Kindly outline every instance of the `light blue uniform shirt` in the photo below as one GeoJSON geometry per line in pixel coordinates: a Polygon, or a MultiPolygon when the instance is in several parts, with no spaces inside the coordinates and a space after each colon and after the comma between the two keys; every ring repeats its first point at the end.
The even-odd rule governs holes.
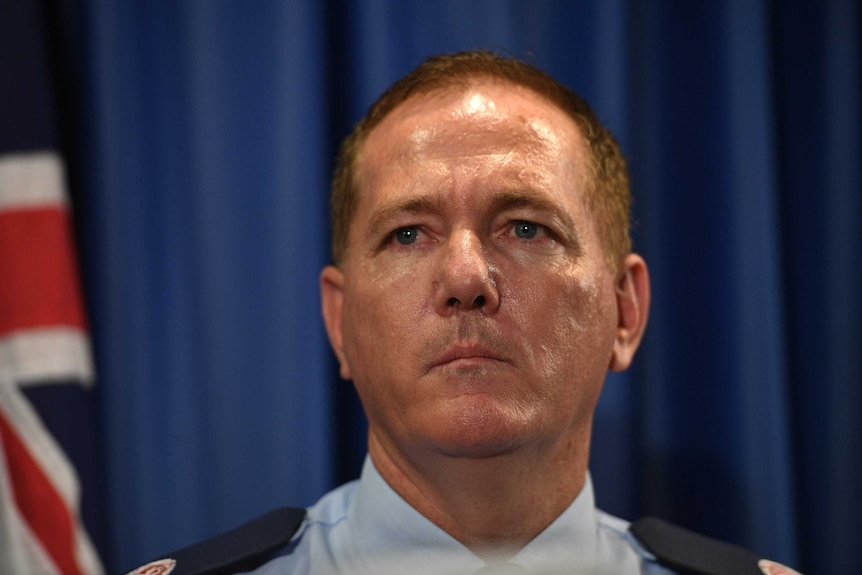
{"type": "MultiPolygon", "coordinates": [[[[305,521],[282,554],[255,571],[254,575],[390,575],[468,575],[486,565],[478,556],[423,516],[405,501],[384,480],[367,457],[360,480],[346,484],[327,494],[309,509],[305,521]]],[[[664,575],[673,573],[657,565],[654,557],[643,549],[628,532],[628,523],[596,509],[591,481],[589,475],[581,493],[555,521],[510,559],[535,574],[582,573],[598,575],[664,575]]]]}

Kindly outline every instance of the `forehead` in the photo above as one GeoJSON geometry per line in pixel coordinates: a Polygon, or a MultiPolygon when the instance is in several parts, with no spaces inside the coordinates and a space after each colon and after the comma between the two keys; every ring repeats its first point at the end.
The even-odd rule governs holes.
{"type": "Polygon", "coordinates": [[[411,97],[393,110],[370,133],[358,156],[357,171],[360,183],[375,184],[367,180],[420,160],[428,161],[457,159],[468,166],[472,158],[508,158],[508,163],[483,162],[488,167],[496,167],[501,175],[506,166],[523,172],[522,176],[529,177],[530,160],[540,157],[547,162],[542,167],[547,177],[549,168],[557,173],[575,171],[579,177],[584,170],[584,142],[577,124],[564,112],[544,97],[525,87],[498,81],[474,81],[466,86],[441,89],[411,97]],[[547,166],[548,159],[558,159],[559,165],[547,166]]]}

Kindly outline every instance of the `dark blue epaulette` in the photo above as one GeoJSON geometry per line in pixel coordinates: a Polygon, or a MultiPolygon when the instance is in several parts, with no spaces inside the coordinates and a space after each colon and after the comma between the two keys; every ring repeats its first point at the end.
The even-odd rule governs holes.
{"type": "Polygon", "coordinates": [[[777,563],[762,558],[745,548],[709,538],[654,517],[645,517],[633,523],[629,528],[632,534],[646,550],[655,555],[660,564],[682,575],[800,575],[796,571],[777,563]]]}
{"type": "Polygon", "coordinates": [[[132,571],[127,575],[232,575],[236,573],[254,570],[272,557],[276,551],[286,546],[300,527],[306,515],[306,510],[301,508],[279,508],[268,513],[259,518],[218,536],[165,555],[132,571]]]}

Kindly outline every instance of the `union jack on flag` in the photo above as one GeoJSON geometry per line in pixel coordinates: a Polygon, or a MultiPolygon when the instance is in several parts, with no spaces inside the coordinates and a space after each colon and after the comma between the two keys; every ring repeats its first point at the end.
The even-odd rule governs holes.
{"type": "Polygon", "coordinates": [[[92,386],[94,381],[89,342],[72,239],[70,213],[65,189],[63,161],[55,150],[47,61],[38,3],[28,0],[0,0],[0,573],[14,575],[98,575],[103,573],[101,562],[79,518],[80,487],[74,468],[26,394],[37,387],[67,385],[92,386]]]}

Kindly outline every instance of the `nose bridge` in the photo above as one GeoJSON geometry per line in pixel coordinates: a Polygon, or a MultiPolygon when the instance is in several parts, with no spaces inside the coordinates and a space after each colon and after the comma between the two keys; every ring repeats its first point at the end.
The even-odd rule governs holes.
{"type": "Polygon", "coordinates": [[[441,311],[457,309],[463,310],[481,308],[491,311],[495,310],[500,301],[483,240],[476,231],[469,229],[458,229],[451,234],[445,245],[440,262],[437,302],[441,311]]]}
{"type": "Polygon", "coordinates": [[[450,256],[454,259],[456,264],[468,266],[477,265],[480,267],[486,267],[485,262],[484,248],[481,240],[476,232],[470,229],[459,229],[454,232],[450,241],[450,256]]]}

